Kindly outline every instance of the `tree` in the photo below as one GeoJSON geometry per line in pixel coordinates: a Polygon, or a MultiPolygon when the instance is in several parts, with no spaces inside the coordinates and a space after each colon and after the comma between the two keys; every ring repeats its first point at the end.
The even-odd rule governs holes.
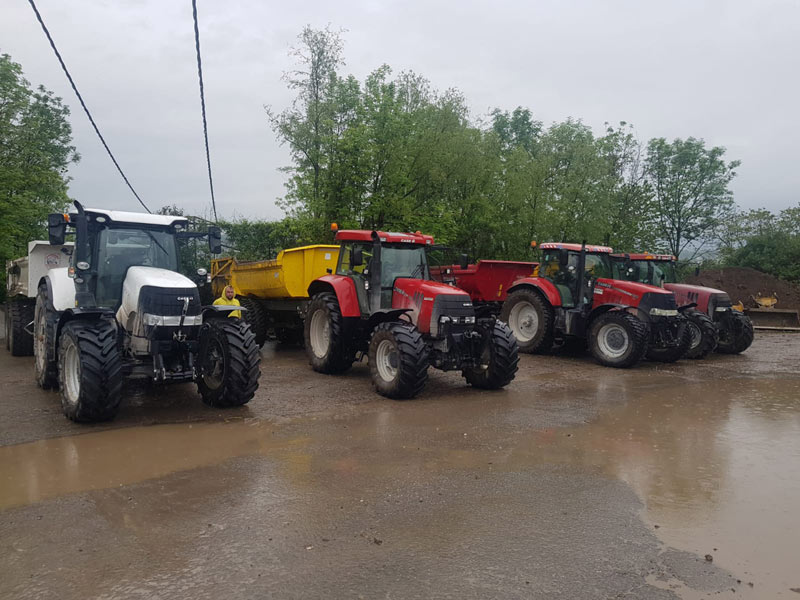
{"type": "MultiPolygon", "coordinates": [[[[0,56],[0,216],[0,263],[4,264],[6,260],[25,255],[28,241],[46,236],[46,216],[52,212],[63,212],[69,202],[67,167],[80,159],[75,147],[71,145],[71,128],[68,120],[69,110],[58,97],[40,85],[35,92],[24,78],[21,66],[11,60],[10,55],[4,54],[0,56]]],[[[0,295],[5,296],[5,268],[0,277],[2,288],[0,295]]]]}
{"type": "Polygon", "coordinates": [[[740,165],[740,161],[724,162],[725,149],[721,147],[706,148],[703,140],[690,137],[685,140],[675,139],[671,144],[663,138],[654,138],[648,143],[646,163],[647,179],[654,193],[656,213],[660,228],[660,238],[666,249],[674,255],[691,260],[701,252],[705,244],[711,241],[713,232],[730,212],[733,207],[733,196],[728,186],[736,174],[735,169],[740,165]]]}

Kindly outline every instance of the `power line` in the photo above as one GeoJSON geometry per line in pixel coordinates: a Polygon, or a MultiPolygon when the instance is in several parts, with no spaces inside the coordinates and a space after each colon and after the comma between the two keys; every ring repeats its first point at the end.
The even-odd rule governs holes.
{"type": "Polygon", "coordinates": [[[138,201],[148,213],[152,212],[144,203],[127,178],[102,135],[82,97],[77,88],[54,42],[52,37],[41,16],[33,0],[28,0],[62,68],[71,86],[101,142],[125,182],[138,201]]]}
{"type": "Polygon", "coordinates": [[[204,96],[204,88],[202,72],[202,65],[200,49],[199,33],[196,0],[192,0],[195,38],[197,58],[199,85],[203,125],[208,171],[210,190],[215,223],[217,220],[217,214],[214,191],[210,158],[205,101],[204,96]]]}

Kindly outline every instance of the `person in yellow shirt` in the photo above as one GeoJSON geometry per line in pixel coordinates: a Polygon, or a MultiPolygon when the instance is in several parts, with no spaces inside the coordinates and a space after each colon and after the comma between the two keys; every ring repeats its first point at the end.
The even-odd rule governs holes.
{"type": "MultiPolygon", "coordinates": [[[[235,296],[235,290],[230,284],[224,288],[222,295],[213,302],[213,305],[234,306],[240,306],[240,302],[235,296]]],[[[229,313],[228,317],[241,318],[241,310],[234,310],[229,313]]]]}

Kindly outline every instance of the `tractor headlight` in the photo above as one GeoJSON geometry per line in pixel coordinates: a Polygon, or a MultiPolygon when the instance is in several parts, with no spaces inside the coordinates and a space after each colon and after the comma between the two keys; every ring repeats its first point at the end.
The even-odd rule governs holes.
{"type": "Polygon", "coordinates": [[[475,322],[475,316],[468,316],[464,318],[464,323],[467,324],[474,324],[475,322]]]}
{"type": "Polygon", "coordinates": [[[723,306],[718,306],[720,307],[715,307],[714,310],[716,312],[725,312],[731,310],[731,307],[723,306]]]}
{"type": "Polygon", "coordinates": [[[450,322],[451,320],[451,318],[449,316],[445,315],[441,316],[440,315],[439,322],[441,324],[445,324],[450,322]]]}
{"type": "MultiPolygon", "coordinates": [[[[180,325],[181,316],[166,316],[144,313],[143,317],[143,321],[146,326],[169,326],[176,327],[180,325]]],[[[188,315],[184,317],[183,326],[197,326],[202,325],[202,315],[188,315]]]]}
{"type": "Polygon", "coordinates": [[[674,309],[651,308],[649,314],[653,316],[674,317],[679,315],[678,310],[674,309]]]}
{"type": "Polygon", "coordinates": [[[76,265],[78,269],[83,270],[87,270],[91,267],[89,263],[84,261],[79,261],[76,265]]]}

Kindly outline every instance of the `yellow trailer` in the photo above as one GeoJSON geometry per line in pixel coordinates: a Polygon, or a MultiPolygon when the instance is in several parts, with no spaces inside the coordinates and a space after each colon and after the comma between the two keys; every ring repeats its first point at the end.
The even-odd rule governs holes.
{"type": "Polygon", "coordinates": [[[312,245],[282,250],[274,260],[240,262],[231,257],[211,260],[211,285],[215,297],[220,297],[225,286],[232,285],[245,311],[244,318],[250,322],[256,334],[257,341],[262,344],[267,337],[269,330],[273,330],[277,338],[282,341],[299,341],[302,334],[302,319],[308,299],[307,288],[313,280],[335,270],[339,253],[339,245],[312,245]]]}

